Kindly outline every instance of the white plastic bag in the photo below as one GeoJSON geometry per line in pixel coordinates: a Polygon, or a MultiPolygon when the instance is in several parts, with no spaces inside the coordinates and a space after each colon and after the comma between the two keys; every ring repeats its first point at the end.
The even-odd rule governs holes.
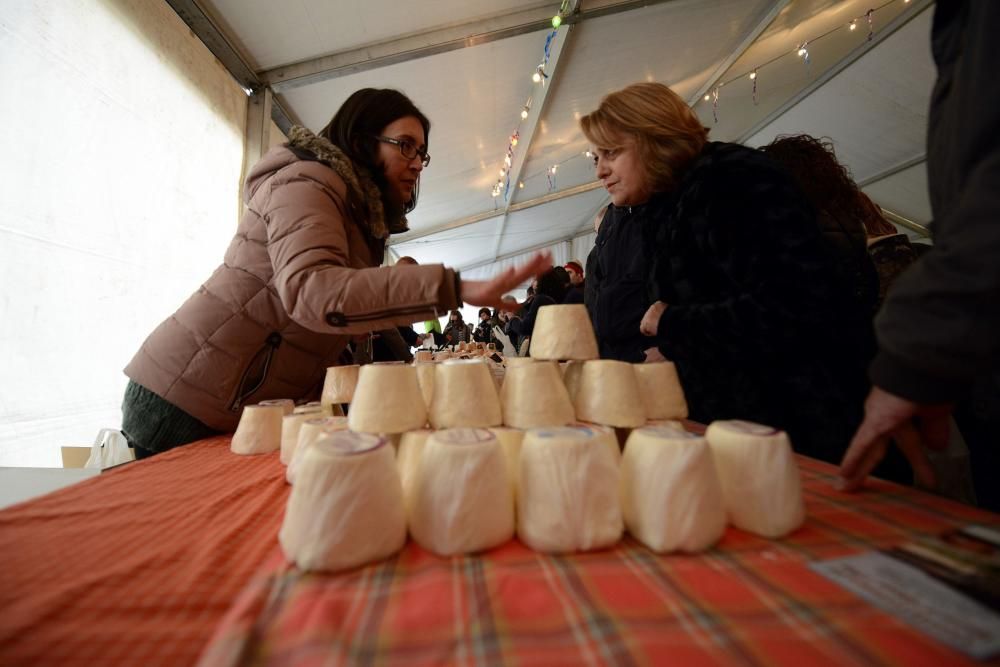
{"type": "Polygon", "coordinates": [[[85,464],[84,468],[104,469],[134,460],[134,453],[129,449],[127,441],[121,432],[114,429],[105,428],[100,430],[92,447],[90,456],[85,464]]]}

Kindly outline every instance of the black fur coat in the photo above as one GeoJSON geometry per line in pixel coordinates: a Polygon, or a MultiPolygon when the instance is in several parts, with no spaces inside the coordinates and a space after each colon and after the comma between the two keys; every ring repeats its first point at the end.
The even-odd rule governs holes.
{"type": "Polygon", "coordinates": [[[786,429],[797,452],[838,463],[861,419],[868,383],[865,369],[874,352],[870,305],[861,301],[837,268],[837,251],[823,240],[813,212],[784,170],[761,152],[734,144],[709,143],[686,171],[656,227],[651,285],[652,296],[669,304],[659,323],[657,342],[662,353],[676,363],[689,403],[692,418],[706,423],[716,419],[743,418],[786,429]]]}

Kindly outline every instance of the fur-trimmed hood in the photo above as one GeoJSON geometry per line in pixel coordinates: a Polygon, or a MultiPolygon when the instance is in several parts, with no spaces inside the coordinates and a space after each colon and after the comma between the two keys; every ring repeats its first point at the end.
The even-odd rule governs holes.
{"type": "Polygon", "coordinates": [[[409,231],[405,215],[393,220],[387,220],[381,192],[368,169],[355,163],[337,146],[301,126],[293,126],[290,131],[288,143],[277,152],[273,150],[254,167],[247,179],[247,200],[254,191],[275,172],[291,163],[302,159],[303,151],[331,168],[344,182],[350,193],[350,199],[365,208],[358,217],[358,221],[374,239],[387,239],[390,234],[409,231]]]}

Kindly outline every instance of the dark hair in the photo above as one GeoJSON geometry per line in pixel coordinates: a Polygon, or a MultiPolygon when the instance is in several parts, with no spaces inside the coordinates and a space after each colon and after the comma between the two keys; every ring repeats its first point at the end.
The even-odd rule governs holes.
{"type": "Polygon", "coordinates": [[[550,269],[543,274],[538,279],[538,293],[551,297],[557,303],[562,303],[566,295],[570,281],[568,274],[562,266],[558,266],[550,269]]]}
{"type": "Polygon", "coordinates": [[[779,136],[769,144],[759,149],[784,166],[802,193],[818,212],[824,211],[838,218],[861,222],[865,217],[859,190],[845,166],[838,162],[832,142],[827,138],[818,139],[805,134],[779,136]]]}
{"type": "Polygon", "coordinates": [[[485,313],[488,317],[492,317],[492,313],[490,309],[487,307],[481,307],[478,313],[478,316],[481,317],[485,313]]]}
{"type": "Polygon", "coordinates": [[[419,190],[419,177],[412,198],[399,212],[397,206],[391,204],[385,197],[387,181],[381,168],[377,164],[378,142],[373,136],[381,134],[385,127],[401,118],[412,116],[418,119],[425,133],[425,141],[429,143],[430,122],[406,95],[394,89],[365,88],[355,92],[346,100],[319,134],[338,147],[356,164],[367,168],[382,194],[388,217],[397,217],[412,211],[417,202],[419,190]]]}
{"type": "Polygon", "coordinates": [[[456,315],[459,321],[464,322],[464,319],[460,310],[451,310],[449,316],[449,320],[451,316],[452,315],[456,315]]]}

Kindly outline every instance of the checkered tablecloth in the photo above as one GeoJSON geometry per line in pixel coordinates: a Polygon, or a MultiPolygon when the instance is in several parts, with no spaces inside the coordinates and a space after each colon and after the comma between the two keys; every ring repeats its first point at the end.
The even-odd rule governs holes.
{"type": "Polygon", "coordinates": [[[516,541],[477,557],[437,558],[411,543],[394,559],[337,575],[303,575],[283,562],[276,538],[288,492],[276,454],[243,458],[228,453],[228,438],[215,438],[132,464],[60,492],[0,512],[0,665],[191,665],[201,656],[202,664],[380,665],[779,664],[965,664],[961,655],[924,636],[809,570],[807,562],[879,547],[972,522],[997,523],[998,517],[915,491],[876,481],[860,495],[844,495],[832,489],[834,467],[800,458],[808,513],[806,526],[782,541],[767,541],[730,528],[718,547],[698,556],[659,556],[628,539],[614,549],[588,554],[550,556],[532,553],[516,541]]]}
{"type": "Polygon", "coordinates": [[[834,467],[800,458],[808,511],[807,524],[787,539],[771,542],[731,528],[717,548],[698,556],[659,556],[629,538],[612,550],[555,557],[534,553],[516,541],[477,557],[436,558],[411,542],[397,558],[337,575],[305,575],[286,563],[277,548],[235,604],[202,657],[202,665],[571,665],[748,664],[826,665],[873,664],[939,665],[971,663],[948,648],[912,630],[808,569],[808,562],[884,546],[990,516],[910,489],[875,481],[867,493],[851,496],[833,491],[834,467]]]}

